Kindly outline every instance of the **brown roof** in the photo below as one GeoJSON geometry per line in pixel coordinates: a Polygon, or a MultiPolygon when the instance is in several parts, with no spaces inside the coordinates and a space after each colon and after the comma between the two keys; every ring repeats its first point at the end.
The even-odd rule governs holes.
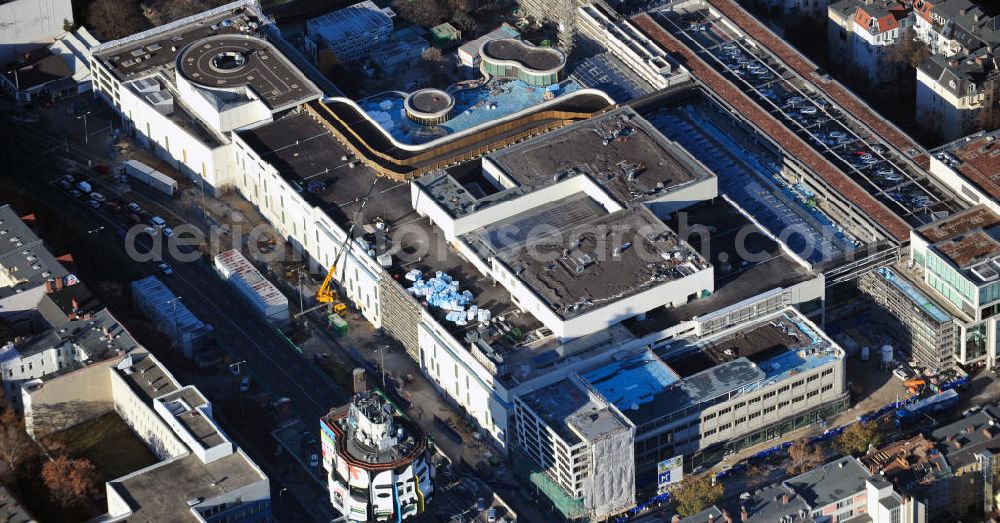
{"type": "Polygon", "coordinates": [[[957,168],[964,176],[995,198],[1000,198],[1000,140],[991,134],[971,141],[950,151],[963,163],[957,168]]]}
{"type": "Polygon", "coordinates": [[[869,216],[899,242],[907,241],[910,227],[905,221],[882,204],[823,156],[706,63],[683,44],[657,24],[649,15],[642,13],[631,20],[651,38],[662,45],[671,52],[684,57],[686,61],[685,66],[704,83],[725,99],[804,164],[821,176],[832,189],[842,194],[852,203],[869,216]]]}
{"type": "Polygon", "coordinates": [[[826,94],[853,116],[894,147],[904,152],[908,149],[915,148],[923,153],[912,160],[925,171],[929,166],[929,160],[926,155],[912,139],[889,122],[878,115],[852,93],[838,83],[822,78],[815,74],[817,67],[762,24],[753,16],[732,0],[705,0],[722,13],[755,40],[769,50],[800,75],[812,81],[815,86],[826,94]]]}
{"type": "Polygon", "coordinates": [[[917,232],[931,243],[935,243],[957,237],[974,230],[986,230],[1000,224],[1000,217],[984,205],[978,205],[946,218],[919,228],[917,232]]]}
{"type": "Polygon", "coordinates": [[[1000,256],[1000,243],[989,234],[981,230],[976,230],[974,232],[935,244],[936,248],[960,268],[967,268],[981,261],[1000,256]]]}

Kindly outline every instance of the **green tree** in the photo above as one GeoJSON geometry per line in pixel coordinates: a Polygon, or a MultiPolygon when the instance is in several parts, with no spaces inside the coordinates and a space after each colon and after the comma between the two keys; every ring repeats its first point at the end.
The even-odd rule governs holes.
{"type": "Polygon", "coordinates": [[[698,476],[687,476],[680,483],[673,486],[670,490],[672,498],[676,503],[678,512],[683,518],[701,511],[717,503],[723,496],[724,488],[721,484],[712,482],[708,473],[698,476]]]}
{"type": "Polygon", "coordinates": [[[67,19],[64,19],[63,24],[63,30],[66,32],[71,32],[75,30],[76,29],[76,25],[71,21],[67,19]]]}
{"type": "Polygon", "coordinates": [[[835,439],[835,447],[846,455],[858,456],[864,454],[868,449],[870,445],[878,446],[884,439],[884,433],[882,427],[876,422],[873,421],[869,422],[859,422],[851,425],[839,436],[835,439]]]}

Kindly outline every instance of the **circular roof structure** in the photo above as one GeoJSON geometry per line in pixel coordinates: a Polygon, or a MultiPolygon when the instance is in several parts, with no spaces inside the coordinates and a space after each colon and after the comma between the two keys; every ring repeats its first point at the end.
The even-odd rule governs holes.
{"type": "Polygon", "coordinates": [[[273,109],[293,106],[303,99],[321,94],[272,44],[261,38],[242,34],[220,34],[198,39],[179,52],[176,64],[178,73],[192,83],[210,89],[232,90],[248,86],[273,109]]]}
{"type": "Polygon", "coordinates": [[[425,88],[414,92],[408,95],[405,100],[405,108],[407,113],[422,119],[431,119],[446,118],[455,106],[455,98],[443,90],[432,88],[425,88]]]}
{"type": "Polygon", "coordinates": [[[504,38],[485,42],[481,48],[480,55],[493,62],[504,62],[513,63],[525,70],[534,73],[549,73],[559,71],[566,64],[566,57],[563,52],[553,48],[532,46],[514,38],[504,38]]]}

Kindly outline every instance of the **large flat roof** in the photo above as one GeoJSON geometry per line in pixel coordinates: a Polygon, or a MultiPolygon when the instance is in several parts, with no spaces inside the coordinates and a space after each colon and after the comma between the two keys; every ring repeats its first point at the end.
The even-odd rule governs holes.
{"type": "Polygon", "coordinates": [[[624,107],[507,148],[488,156],[488,160],[500,167],[503,172],[523,187],[536,187],[553,184],[556,176],[574,175],[573,170],[586,174],[622,203],[646,200],[663,196],[693,182],[715,176],[681,147],[668,139],[646,120],[630,108],[624,107]]]}
{"type": "Polygon", "coordinates": [[[996,278],[1000,265],[977,270],[985,262],[989,262],[1000,257],[1000,217],[984,205],[978,205],[941,220],[916,229],[916,233],[926,239],[936,251],[956,265],[963,272],[970,268],[980,280],[989,281],[996,278]]]}
{"type": "Polygon", "coordinates": [[[777,288],[785,288],[818,277],[813,270],[784,251],[780,244],[769,237],[731,203],[722,197],[686,208],[672,215],[667,224],[708,260],[714,267],[715,289],[712,294],[677,307],[659,308],[647,313],[645,321],[627,320],[626,325],[639,336],[667,328],[702,315],[712,313],[745,300],[777,288]]]}
{"type": "Polygon", "coordinates": [[[873,475],[856,459],[852,457],[844,457],[819,467],[783,482],[802,498],[810,508],[819,508],[866,491],[865,481],[873,475]]]}
{"type": "Polygon", "coordinates": [[[250,20],[256,20],[256,14],[244,7],[238,8],[207,16],[199,15],[167,25],[154,28],[138,34],[138,38],[129,37],[101,44],[94,50],[94,57],[105,63],[121,82],[131,80],[157,70],[174,68],[179,55],[186,47],[207,37],[217,35],[232,35],[243,34],[238,24],[221,25],[224,20],[231,20],[245,16],[250,20]]]}
{"type": "MultiPolygon", "coordinates": [[[[490,309],[494,317],[504,314],[525,331],[541,325],[528,315],[516,313],[508,292],[502,286],[495,286],[470,263],[456,253],[445,239],[442,232],[412,209],[410,183],[379,176],[359,161],[353,169],[349,164],[353,156],[335,137],[331,131],[305,111],[288,115],[273,122],[237,133],[257,155],[276,168],[281,176],[291,184],[302,189],[301,194],[307,201],[321,209],[343,230],[347,230],[354,221],[358,221],[356,236],[366,236],[370,225],[379,219],[387,226],[391,237],[396,230],[405,228],[406,234],[397,235],[398,243],[388,246],[394,262],[389,272],[397,276],[415,268],[429,276],[441,270],[459,281],[462,290],[469,290],[476,298],[478,306],[490,309]],[[323,186],[313,186],[313,191],[309,190],[313,182],[323,182],[323,186]]],[[[450,322],[442,322],[455,332],[461,332],[475,325],[463,328],[450,322]]],[[[374,236],[367,236],[376,244],[374,236]]]]}
{"type": "Polygon", "coordinates": [[[188,501],[197,498],[211,499],[234,492],[247,486],[266,480],[242,451],[238,451],[205,464],[193,453],[156,464],[110,482],[110,486],[119,492],[129,503],[132,513],[128,519],[134,521],[199,521],[191,511],[199,508],[189,506],[188,501]]]}
{"type": "Polygon", "coordinates": [[[307,78],[272,44],[258,36],[258,26],[268,22],[259,19],[256,12],[244,6],[226,10],[214,10],[153,29],[132,37],[102,44],[93,55],[106,64],[121,81],[130,81],[160,71],[177,70],[193,83],[208,89],[230,90],[236,87],[249,87],[273,110],[279,110],[322,97],[322,92],[307,78]],[[228,58],[242,57],[242,62],[216,60],[228,52],[228,58]]]}
{"type": "Polygon", "coordinates": [[[461,238],[484,247],[490,255],[501,261],[555,313],[565,319],[708,269],[708,264],[647,208],[641,204],[608,214],[586,196],[579,193],[549,205],[531,210],[461,238]]]}

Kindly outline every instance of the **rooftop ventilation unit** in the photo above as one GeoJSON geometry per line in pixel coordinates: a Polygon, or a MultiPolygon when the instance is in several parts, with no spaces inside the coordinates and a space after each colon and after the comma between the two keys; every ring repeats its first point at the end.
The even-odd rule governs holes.
{"type": "Polygon", "coordinates": [[[972,267],[971,271],[981,280],[985,282],[997,280],[998,276],[998,272],[994,268],[990,266],[989,262],[985,262],[976,266],[972,267]]]}
{"type": "Polygon", "coordinates": [[[174,100],[172,95],[166,91],[156,91],[145,95],[145,98],[150,105],[159,113],[166,116],[172,114],[174,111],[174,100]]]}
{"type": "Polygon", "coordinates": [[[137,79],[131,83],[132,87],[139,93],[152,93],[161,90],[160,82],[156,79],[151,77],[137,79]]]}

